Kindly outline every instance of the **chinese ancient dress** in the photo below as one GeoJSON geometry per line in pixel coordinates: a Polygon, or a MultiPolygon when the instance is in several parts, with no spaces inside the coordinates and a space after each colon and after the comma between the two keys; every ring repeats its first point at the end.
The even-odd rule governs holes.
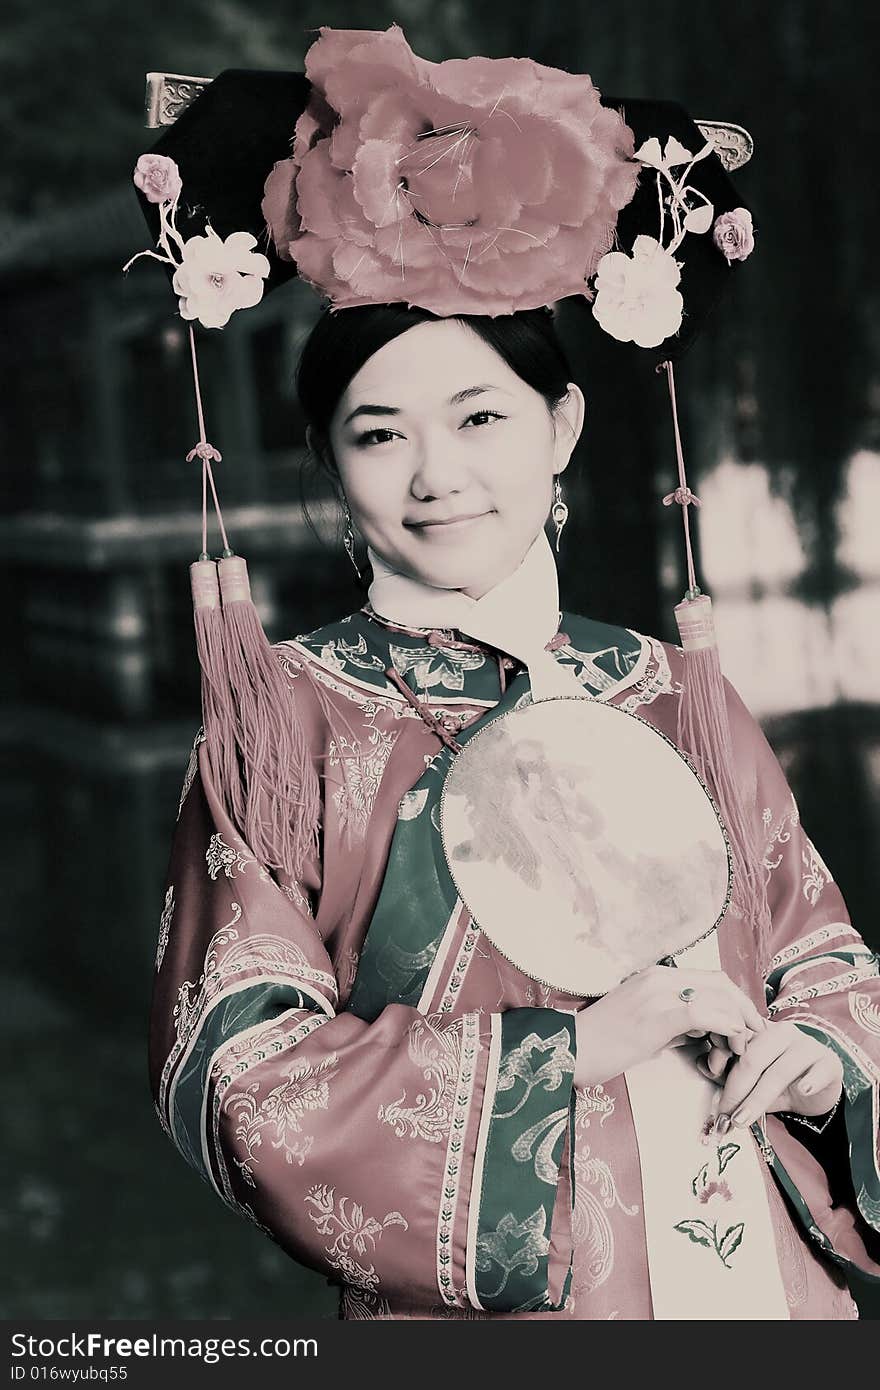
{"type": "MultiPolygon", "coordinates": [[[[647,1319],[691,1316],[686,1280],[731,1279],[762,1225],[778,1296],[770,1316],[807,1320],[857,1317],[844,1277],[848,1266],[880,1278],[880,1175],[877,1144],[880,1067],[880,988],[877,959],[853,927],[839,889],[802,826],[791,791],[764,734],[728,681],[725,686],[738,781],[759,831],[773,928],[771,968],[759,972],[749,926],[733,901],[716,934],[719,966],[776,1020],[790,1020],[839,1054],[844,1069],[844,1095],[825,1125],[771,1113],[750,1128],[698,1135],[699,1160],[676,1174],[663,1208],[648,1213],[652,1167],[662,1156],[663,1133],[637,1133],[625,1075],[588,1088],[574,1088],[576,998],[536,983],[492,947],[457,896],[439,843],[438,800],[450,754],[436,723],[461,738],[530,698],[527,668],[457,630],[401,627],[367,605],[356,613],[276,646],[323,789],[320,849],[296,879],[260,863],[218,802],[199,731],[185,777],[166,885],[150,1025],[150,1083],[160,1122],[183,1156],[228,1205],[257,1224],[292,1257],[339,1284],[341,1318],[440,1318],[647,1319]],[[686,1274],[677,1293],[651,1249],[664,1229],[686,1274]],[[743,1217],[735,1205],[748,1160],[760,1175],[762,1201],[743,1217]]],[[[588,698],[620,706],[675,740],[683,656],[680,647],[563,611],[551,654],[573,672],[588,698]]],[[[694,1316],[744,1317],[734,1295],[694,1316]]]]}

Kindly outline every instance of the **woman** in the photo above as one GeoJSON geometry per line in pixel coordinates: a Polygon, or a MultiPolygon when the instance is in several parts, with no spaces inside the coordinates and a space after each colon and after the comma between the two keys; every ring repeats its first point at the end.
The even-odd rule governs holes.
{"type": "Polygon", "coordinates": [[[773,933],[764,970],[746,914],[729,911],[716,934],[720,968],[650,966],[593,1001],[536,984],[483,937],[455,892],[439,842],[435,765],[466,733],[528,694],[529,670],[500,647],[434,621],[438,592],[491,600],[513,626],[553,616],[545,647],[593,699],[622,707],[675,741],[684,656],[673,644],[559,609],[555,565],[544,530],[555,489],[584,425],[584,403],[545,311],[445,317],[395,304],[323,315],[305,346],[297,380],[311,445],[368,545],[374,576],[363,608],[276,646],[321,789],[319,842],[297,876],[261,864],[216,794],[200,733],[187,770],[169,869],[151,1019],[150,1080],[160,1121],[186,1158],[232,1208],[249,1217],[292,1256],[339,1284],[342,1318],[856,1318],[843,1271],[848,1264],[878,1278],[876,1129],[880,996],[875,959],[851,925],[842,896],[804,830],[778,761],[733,688],[725,683],[737,778],[761,845],[773,933]],[[662,1116],[650,1152],[637,1134],[624,1073],[647,1059],[670,1057],[709,1078],[718,1105],[705,1109],[702,1164],[686,1177],[680,1205],[662,1210],[648,1188],[665,1143],[662,1116]],[[662,1255],[663,1227],[683,1269],[681,1289],[721,1288],[710,1310],[682,1307],[662,1255]],[[769,1311],[755,1309],[735,1270],[761,1248],[769,1311]],[[742,1222],[728,1219],[748,1149],[761,1187],[742,1222]]]}

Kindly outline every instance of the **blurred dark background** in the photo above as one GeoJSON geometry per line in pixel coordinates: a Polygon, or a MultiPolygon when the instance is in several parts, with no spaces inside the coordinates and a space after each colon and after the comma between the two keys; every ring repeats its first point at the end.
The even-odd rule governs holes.
{"type": "MultiPolygon", "coordinates": [[[[525,3],[283,3],[278,0],[182,0],[161,12],[82,0],[73,7],[8,0],[0,42],[0,226],[2,503],[0,557],[7,629],[0,693],[6,1070],[3,1208],[5,1317],[247,1316],[336,1311],[335,1293],[218,1204],[162,1136],[146,1088],[145,1028],[166,861],[185,764],[201,716],[187,567],[199,550],[199,479],[183,457],[196,439],[184,328],[164,275],[142,260],[124,277],[122,264],[150,243],[129,178],[137,156],[157,139],[143,117],[146,70],[210,77],[227,67],[298,68],[318,25],[382,29],[395,19],[424,58],[515,55],[590,74],[601,91],[680,100],[696,118],[744,124],[756,141],[753,161],[732,177],[755,215],[756,249],[729,296],[675,372],[683,437],[705,558],[701,576],[715,603],[724,669],[762,724],[797,795],[803,822],[843,890],[856,926],[876,946],[880,804],[880,422],[880,294],[873,237],[880,224],[876,156],[880,135],[874,80],[880,53],[880,11],[823,0],[709,6],[677,0],[555,7],[525,3]]],[[[303,429],[290,388],[297,349],[318,309],[313,292],[294,282],[198,343],[210,437],[223,451],[218,481],[233,545],[248,556],[258,607],[273,641],[350,611],[364,601],[341,546],[307,531],[298,501],[303,429]]],[[[677,641],[672,608],[684,591],[680,512],[660,503],[677,479],[665,377],[644,373],[620,379],[581,342],[577,306],[564,305],[562,331],[590,409],[577,460],[564,476],[571,515],[560,556],[563,606],[677,641]]],[[[878,1288],[854,1284],[863,1317],[878,1316],[878,1288]]]]}

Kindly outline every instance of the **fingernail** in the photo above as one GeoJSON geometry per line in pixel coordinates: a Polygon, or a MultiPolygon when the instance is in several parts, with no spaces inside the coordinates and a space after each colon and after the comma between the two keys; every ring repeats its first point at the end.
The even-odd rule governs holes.
{"type": "Polygon", "coordinates": [[[723,1135],[729,1129],[731,1122],[731,1117],[725,1113],[720,1113],[717,1118],[714,1127],[715,1133],[723,1135]]]}
{"type": "Polygon", "coordinates": [[[731,1118],[733,1124],[737,1126],[744,1126],[749,1123],[749,1112],[747,1108],[743,1107],[734,1112],[731,1118]]]}

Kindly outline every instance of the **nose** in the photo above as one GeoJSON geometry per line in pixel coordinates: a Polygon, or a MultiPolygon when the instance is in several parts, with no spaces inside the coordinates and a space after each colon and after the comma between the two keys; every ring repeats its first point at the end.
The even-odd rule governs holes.
{"type": "Polygon", "coordinates": [[[467,486],[468,478],[466,465],[456,457],[456,451],[447,438],[438,434],[424,437],[410,484],[412,495],[420,501],[434,500],[460,491],[467,486]]]}

